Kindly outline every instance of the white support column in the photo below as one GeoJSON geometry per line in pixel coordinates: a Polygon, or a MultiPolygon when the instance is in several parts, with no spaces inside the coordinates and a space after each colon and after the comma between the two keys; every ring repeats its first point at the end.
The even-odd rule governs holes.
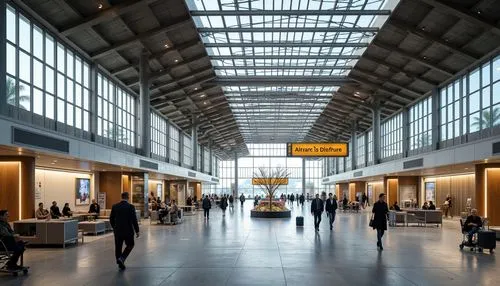
{"type": "MultiPolygon", "coordinates": [[[[440,127],[440,123],[439,121],[441,116],[440,112],[439,97],[439,90],[438,88],[434,88],[431,95],[432,99],[432,132],[431,130],[432,138],[432,150],[437,150],[439,149],[440,127]]],[[[465,117],[461,117],[464,118],[465,121],[465,117]]],[[[462,127],[463,129],[463,125],[462,123],[462,127]]],[[[462,110],[459,111],[462,112],[462,110]]]]}
{"type": "Polygon", "coordinates": [[[380,123],[380,115],[381,105],[379,100],[375,100],[373,107],[372,105],[372,110],[373,120],[372,118],[373,126],[373,164],[375,165],[379,163],[380,161],[381,156],[380,151],[381,134],[380,129],[381,128],[380,123]]]}
{"type": "Polygon", "coordinates": [[[0,50],[0,66],[0,115],[8,115],[7,97],[6,90],[6,31],[6,1],[0,1],[0,50]]]}
{"type": "Polygon", "coordinates": [[[139,85],[140,91],[141,119],[140,117],[141,122],[139,130],[142,134],[141,141],[142,155],[147,157],[151,157],[151,152],[150,143],[151,139],[150,122],[150,109],[149,70],[149,65],[148,54],[143,52],[140,58],[140,80],[139,85]]]}
{"type": "MultiPolygon", "coordinates": [[[[302,158],[302,193],[305,197],[306,191],[306,159],[304,158],[302,158]]],[[[312,195],[314,195],[313,193],[312,195]]]]}
{"type": "Polygon", "coordinates": [[[234,166],[235,182],[234,186],[234,190],[231,191],[239,197],[238,184],[238,155],[236,151],[234,154],[234,161],[235,159],[234,166]]]}

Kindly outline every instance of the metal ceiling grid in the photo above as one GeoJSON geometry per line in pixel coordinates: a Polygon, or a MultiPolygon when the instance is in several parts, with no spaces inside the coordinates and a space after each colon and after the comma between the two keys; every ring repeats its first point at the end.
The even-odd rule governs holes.
{"type": "Polygon", "coordinates": [[[366,1],[362,0],[320,1],[275,0],[239,1],[229,0],[186,0],[191,13],[215,70],[217,78],[212,82],[222,86],[246,143],[256,143],[302,141],[318,117],[323,111],[340,85],[350,81],[345,78],[383,22],[391,12],[382,8],[385,1],[381,0],[366,1]]]}
{"type": "MultiPolygon", "coordinates": [[[[368,107],[375,99],[382,100],[382,114],[384,118],[422,97],[440,84],[448,80],[457,73],[480,62],[482,57],[488,56],[488,54],[500,51],[500,28],[497,24],[500,19],[500,13],[495,14],[490,12],[500,10],[499,1],[481,0],[456,1],[446,0],[401,0],[387,21],[347,76],[356,82],[343,84],[336,93],[344,94],[346,102],[353,102],[361,98],[368,107]]],[[[332,119],[331,107],[339,103],[332,100],[306,137],[311,140],[330,140],[335,137],[348,139],[351,132],[351,126],[336,128],[324,128],[332,119]]],[[[358,102],[360,113],[351,112],[340,122],[361,121],[371,117],[371,109],[362,107],[358,102]]],[[[365,131],[370,125],[358,124],[359,131],[365,131]]],[[[338,126],[336,119],[332,121],[338,126]]]]}
{"type": "Polygon", "coordinates": [[[166,115],[177,125],[189,134],[191,126],[191,118],[193,113],[197,115],[200,126],[204,131],[199,141],[204,144],[213,139],[216,154],[223,158],[234,157],[234,152],[247,153],[248,151],[232,115],[227,102],[220,89],[218,94],[210,93],[204,98],[192,93],[193,89],[204,90],[206,86],[213,87],[206,82],[216,77],[185,3],[181,0],[116,0],[111,2],[94,0],[84,1],[49,0],[45,1],[31,0],[12,0],[36,17],[40,17],[51,25],[53,30],[62,38],[74,44],[107,71],[138,93],[137,83],[139,79],[138,66],[140,55],[144,50],[149,53],[152,82],[152,106],[156,107],[166,115]],[[215,115],[206,102],[214,103],[223,114],[215,115]]]}

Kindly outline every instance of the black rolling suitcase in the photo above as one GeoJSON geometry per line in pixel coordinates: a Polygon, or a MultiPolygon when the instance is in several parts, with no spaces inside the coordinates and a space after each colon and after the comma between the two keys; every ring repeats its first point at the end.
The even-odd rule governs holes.
{"type": "Polygon", "coordinates": [[[304,217],[300,216],[297,216],[296,219],[296,226],[299,227],[303,227],[304,225],[304,217]]]}
{"type": "Polygon", "coordinates": [[[495,231],[487,230],[482,230],[478,232],[478,239],[477,244],[480,249],[489,250],[490,250],[491,253],[496,247],[496,233],[495,231]]]}

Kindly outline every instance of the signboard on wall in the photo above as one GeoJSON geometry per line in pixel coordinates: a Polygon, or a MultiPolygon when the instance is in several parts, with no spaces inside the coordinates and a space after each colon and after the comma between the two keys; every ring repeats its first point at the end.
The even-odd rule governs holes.
{"type": "Polygon", "coordinates": [[[349,153],[348,148],[348,144],[344,142],[329,143],[321,142],[315,143],[287,143],[287,156],[290,157],[347,157],[349,153]]]}
{"type": "Polygon", "coordinates": [[[282,179],[274,178],[252,178],[252,185],[271,185],[269,184],[278,185],[288,185],[288,178],[280,178],[282,179]]]}

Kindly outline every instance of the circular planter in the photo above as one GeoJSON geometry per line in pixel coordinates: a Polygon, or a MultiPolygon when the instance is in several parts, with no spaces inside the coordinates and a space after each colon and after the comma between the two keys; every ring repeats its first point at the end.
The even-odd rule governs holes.
{"type": "Polygon", "coordinates": [[[291,216],[291,212],[290,210],[282,211],[272,211],[274,212],[266,211],[259,211],[251,210],[251,217],[260,218],[290,218],[291,216]]]}

